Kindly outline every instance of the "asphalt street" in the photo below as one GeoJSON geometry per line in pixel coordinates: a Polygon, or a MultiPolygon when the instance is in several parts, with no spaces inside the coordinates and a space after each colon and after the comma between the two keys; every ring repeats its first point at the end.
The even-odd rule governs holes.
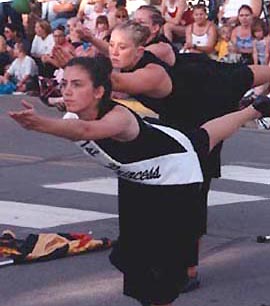
{"type": "MultiPolygon", "coordinates": [[[[93,232],[94,238],[105,237],[116,239],[118,231],[116,181],[103,169],[81,153],[75,145],[66,140],[21,129],[7,114],[8,110],[20,109],[21,96],[1,96],[0,101],[0,230],[12,229],[20,239],[30,233],[51,232],[93,232]]],[[[222,157],[222,178],[213,181],[209,201],[208,233],[201,242],[200,265],[199,270],[202,282],[198,290],[180,296],[174,305],[189,306],[195,305],[206,306],[270,306],[270,243],[256,243],[257,235],[270,235],[270,135],[268,131],[245,127],[225,142],[222,157]]],[[[21,265],[0,266],[0,305],[11,306],[131,306],[139,304],[135,301],[122,295],[122,275],[110,265],[108,258],[110,250],[44,262],[21,265]]],[[[50,108],[44,105],[36,98],[24,97],[33,103],[39,112],[61,118],[61,113],[54,108],[50,108]]],[[[161,240],[161,248],[165,244],[161,240]]]]}

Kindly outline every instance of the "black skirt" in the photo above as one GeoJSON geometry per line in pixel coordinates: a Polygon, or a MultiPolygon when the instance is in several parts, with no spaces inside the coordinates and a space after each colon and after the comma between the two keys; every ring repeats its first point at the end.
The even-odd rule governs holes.
{"type": "Polygon", "coordinates": [[[124,294],[132,297],[141,302],[160,305],[170,303],[177,298],[187,278],[186,274],[191,254],[197,246],[197,241],[200,234],[200,220],[199,193],[200,183],[172,186],[152,186],[129,182],[119,179],[119,225],[120,231],[119,238],[110,256],[111,263],[124,273],[124,294]]]}

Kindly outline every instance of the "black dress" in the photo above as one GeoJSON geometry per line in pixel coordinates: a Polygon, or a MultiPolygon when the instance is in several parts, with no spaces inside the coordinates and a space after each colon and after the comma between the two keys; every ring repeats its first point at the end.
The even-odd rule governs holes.
{"type": "MultiPolygon", "coordinates": [[[[198,159],[198,153],[201,159],[207,154],[209,146],[208,136],[205,130],[199,130],[188,137],[178,131],[159,125],[152,125],[142,120],[138,115],[134,114],[138,121],[141,131],[135,140],[127,142],[120,142],[110,139],[95,141],[81,141],[77,144],[88,154],[118,175],[119,179],[119,237],[110,256],[111,263],[124,273],[124,294],[128,295],[143,303],[160,304],[170,303],[177,298],[186,280],[186,271],[191,250],[197,242],[199,231],[198,224],[199,202],[199,190],[202,180],[202,175],[198,159]]],[[[115,102],[111,102],[111,109],[115,106],[115,102]]]]}
{"type": "MultiPolygon", "coordinates": [[[[233,111],[237,109],[241,98],[252,86],[253,80],[253,74],[251,70],[248,66],[240,64],[230,64],[217,62],[210,59],[206,54],[176,54],[176,63],[172,68],[150,52],[146,51],[144,55],[134,67],[128,71],[133,71],[142,68],[151,63],[161,65],[167,72],[171,78],[173,86],[172,92],[167,96],[163,98],[154,98],[143,95],[135,95],[134,97],[144,105],[159,114],[159,119],[164,123],[180,130],[188,132],[197,128],[207,121],[233,111]]],[[[221,169],[220,155],[222,142],[212,150],[207,159],[202,165],[205,179],[204,185],[202,189],[201,210],[201,233],[205,235],[207,224],[207,199],[211,178],[220,176],[220,167],[221,169]]],[[[195,259],[195,265],[197,260],[195,259]]]]}

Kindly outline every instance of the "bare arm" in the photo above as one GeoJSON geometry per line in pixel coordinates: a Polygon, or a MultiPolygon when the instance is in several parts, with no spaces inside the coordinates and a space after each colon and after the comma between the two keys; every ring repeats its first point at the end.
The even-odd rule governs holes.
{"type": "Polygon", "coordinates": [[[258,63],[258,54],[256,46],[256,42],[254,39],[253,44],[253,50],[252,54],[253,60],[253,62],[256,66],[258,63]]]}
{"type": "Polygon", "coordinates": [[[173,66],[175,62],[176,58],[175,59],[175,54],[173,50],[171,45],[167,43],[162,42],[158,42],[160,43],[150,45],[144,48],[147,50],[151,52],[163,61],[167,63],[168,65],[173,66]]]}
{"type": "Polygon", "coordinates": [[[180,22],[182,18],[183,14],[187,7],[187,5],[186,0],[179,0],[178,9],[176,16],[172,20],[168,21],[171,22],[177,25],[181,23],[180,22]]]}
{"type": "Polygon", "coordinates": [[[78,29],[77,32],[82,40],[83,40],[87,41],[91,43],[97,48],[99,52],[107,56],[109,55],[109,42],[108,42],[105,40],[97,38],[92,34],[90,30],[84,27],[78,29]]]}
{"type": "Polygon", "coordinates": [[[127,93],[131,95],[140,94],[144,94],[150,97],[157,98],[161,98],[165,97],[171,93],[172,89],[172,83],[170,78],[164,68],[155,64],[149,64],[145,67],[137,70],[133,72],[123,73],[113,72],[111,76],[113,90],[127,93]]]}
{"type": "Polygon", "coordinates": [[[14,112],[9,112],[9,116],[19,123],[23,128],[36,131],[41,133],[45,133],[75,141],[80,140],[95,140],[107,138],[113,138],[120,141],[129,141],[135,138],[139,132],[138,124],[133,114],[125,108],[121,106],[117,106],[100,120],[87,121],[78,119],[60,119],[47,117],[37,114],[35,110],[31,104],[25,101],[22,101],[25,110],[14,112]]]}
{"type": "Polygon", "coordinates": [[[66,12],[70,12],[74,10],[74,5],[71,3],[56,3],[58,4],[54,4],[53,9],[54,12],[57,13],[66,12]]]}

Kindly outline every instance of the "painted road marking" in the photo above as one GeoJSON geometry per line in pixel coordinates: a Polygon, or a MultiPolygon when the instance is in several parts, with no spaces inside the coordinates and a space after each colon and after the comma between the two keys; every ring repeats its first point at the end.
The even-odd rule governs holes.
{"type": "MultiPolygon", "coordinates": [[[[44,185],[44,187],[49,188],[61,189],[66,190],[72,190],[76,191],[96,193],[112,195],[117,195],[117,178],[100,178],[98,179],[94,179],[77,182],[62,183],[56,184],[44,185]]],[[[210,191],[209,196],[209,206],[222,205],[235,203],[242,202],[246,202],[263,200],[267,199],[262,197],[243,194],[230,193],[228,192],[210,191]]]]}
{"type": "Polygon", "coordinates": [[[5,201],[0,201],[0,224],[4,224],[17,226],[22,227],[37,228],[37,229],[53,227],[66,224],[89,221],[93,221],[111,218],[116,218],[119,216],[115,214],[102,213],[94,211],[90,211],[68,208],[57,207],[45,205],[32,204],[19,202],[5,201]]]}
{"type": "Polygon", "coordinates": [[[87,192],[104,194],[111,195],[118,195],[117,178],[99,178],[97,179],[92,179],[81,181],[72,182],[66,183],[51,184],[43,185],[43,187],[50,188],[67,190],[71,190],[83,192],[87,192]]]}
{"type": "Polygon", "coordinates": [[[226,179],[231,180],[246,182],[262,184],[270,184],[270,169],[262,169],[249,167],[239,166],[228,165],[226,166],[222,166],[221,172],[222,174],[222,179],[226,179]]]}
{"type": "Polygon", "coordinates": [[[263,197],[243,194],[239,194],[226,192],[214,191],[210,190],[208,197],[208,206],[213,206],[231,204],[236,203],[247,202],[265,200],[268,199],[263,197]]]}

